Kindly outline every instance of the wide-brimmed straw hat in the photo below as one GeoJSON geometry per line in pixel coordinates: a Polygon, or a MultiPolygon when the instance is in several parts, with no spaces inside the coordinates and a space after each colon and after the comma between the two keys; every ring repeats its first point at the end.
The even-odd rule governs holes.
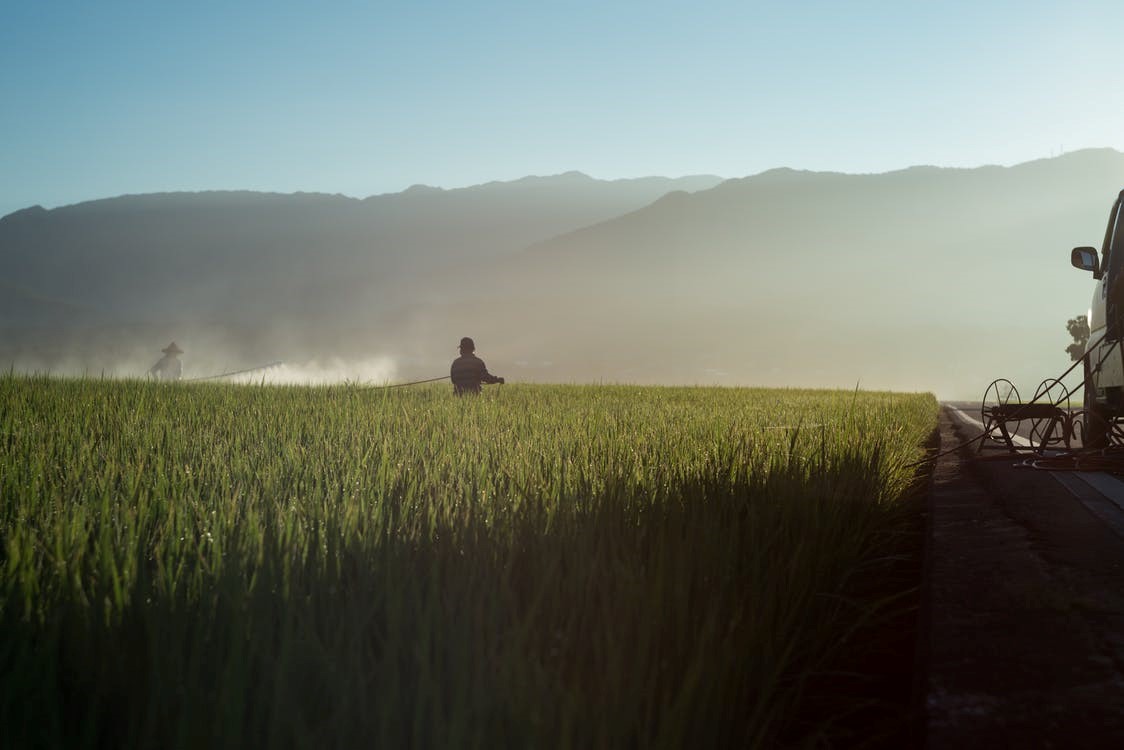
{"type": "Polygon", "coordinates": [[[184,352],[178,347],[174,341],[168,345],[169,346],[161,350],[163,352],[169,354],[180,354],[184,352]]]}

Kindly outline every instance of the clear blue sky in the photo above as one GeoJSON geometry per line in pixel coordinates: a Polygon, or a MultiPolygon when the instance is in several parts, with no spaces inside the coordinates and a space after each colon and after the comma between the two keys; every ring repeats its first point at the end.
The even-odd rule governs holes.
{"type": "Polygon", "coordinates": [[[37,203],[48,207],[125,193],[211,189],[338,192],[361,197],[423,183],[448,187],[577,169],[601,178],[699,173],[742,176],[777,166],[857,172],[883,171],[921,163],[962,166],[1015,163],[1092,145],[1124,149],[1124,2],[752,2],[684,3],[370,2],[18,2],[6,0],[0,12],[0,214],[37,203]]]}

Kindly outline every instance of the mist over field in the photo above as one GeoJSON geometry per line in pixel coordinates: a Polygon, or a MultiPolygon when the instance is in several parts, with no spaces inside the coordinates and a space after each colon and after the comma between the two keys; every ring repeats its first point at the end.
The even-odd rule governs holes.
{"type": "Polygon", "coordinates": [[[1124,154],[1100,148],[1008,167],[924,168],[858,175],[777,169],[738,179],[711,177],[602,181],[575,172],[451,190],[422,187],[361,200],[332,195],[219,192],[126,196],[53,209],[30,208],[0,218],[0,364],[21,371],[140,377],[173,339],[183,350],[185,380],[280,361],[285,365],[242,378],[251,382],[383,382],[444,376],[461,336],[473,336],[490,370],[514,381],[753,385],[928,390],[946,398],[975,398],[994,377],[1007,377],[1026,390],[1067,368],[1065,320],[1087,310],[1093,279],[1068,264],[1071,246],[1100,245],[1107,209],[1124,183],[1124,154]]]}

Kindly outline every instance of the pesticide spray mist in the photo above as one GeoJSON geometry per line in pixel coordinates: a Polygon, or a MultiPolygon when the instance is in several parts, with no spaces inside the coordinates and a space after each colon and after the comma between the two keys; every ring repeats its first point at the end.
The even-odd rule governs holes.
{"type": "Polygon", "coordinates": [[[300,363],[284,363],[220,379],[216,381],[240,384],[289,385],[324,385],[344,383],[376,384],[381,385],[393,382],[398,375],[394,360],[388,357],[377,357],[361,360],[346,360],[342,358],[333,357],[325,359],[315,359],[300,363]]]}

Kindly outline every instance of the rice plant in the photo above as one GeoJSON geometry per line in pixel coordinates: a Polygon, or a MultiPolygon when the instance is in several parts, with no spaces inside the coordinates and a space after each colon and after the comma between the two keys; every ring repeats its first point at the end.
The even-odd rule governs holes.
{"type": "Polygon", "coordinates": [[[936,402],[928,395],[794,390],[507,385],[475,398],[454,398],[446,385],[382,392],[351,387],[262,387],[62,379],[10,374],[0,378],[0,720],[9,747],[599,747],[770,746],[800,712],[805,677],[827,661],[860,616],[843,593],[901,521],[901,499],[916,478],[915,462],[936,422],[936,402]]]}

